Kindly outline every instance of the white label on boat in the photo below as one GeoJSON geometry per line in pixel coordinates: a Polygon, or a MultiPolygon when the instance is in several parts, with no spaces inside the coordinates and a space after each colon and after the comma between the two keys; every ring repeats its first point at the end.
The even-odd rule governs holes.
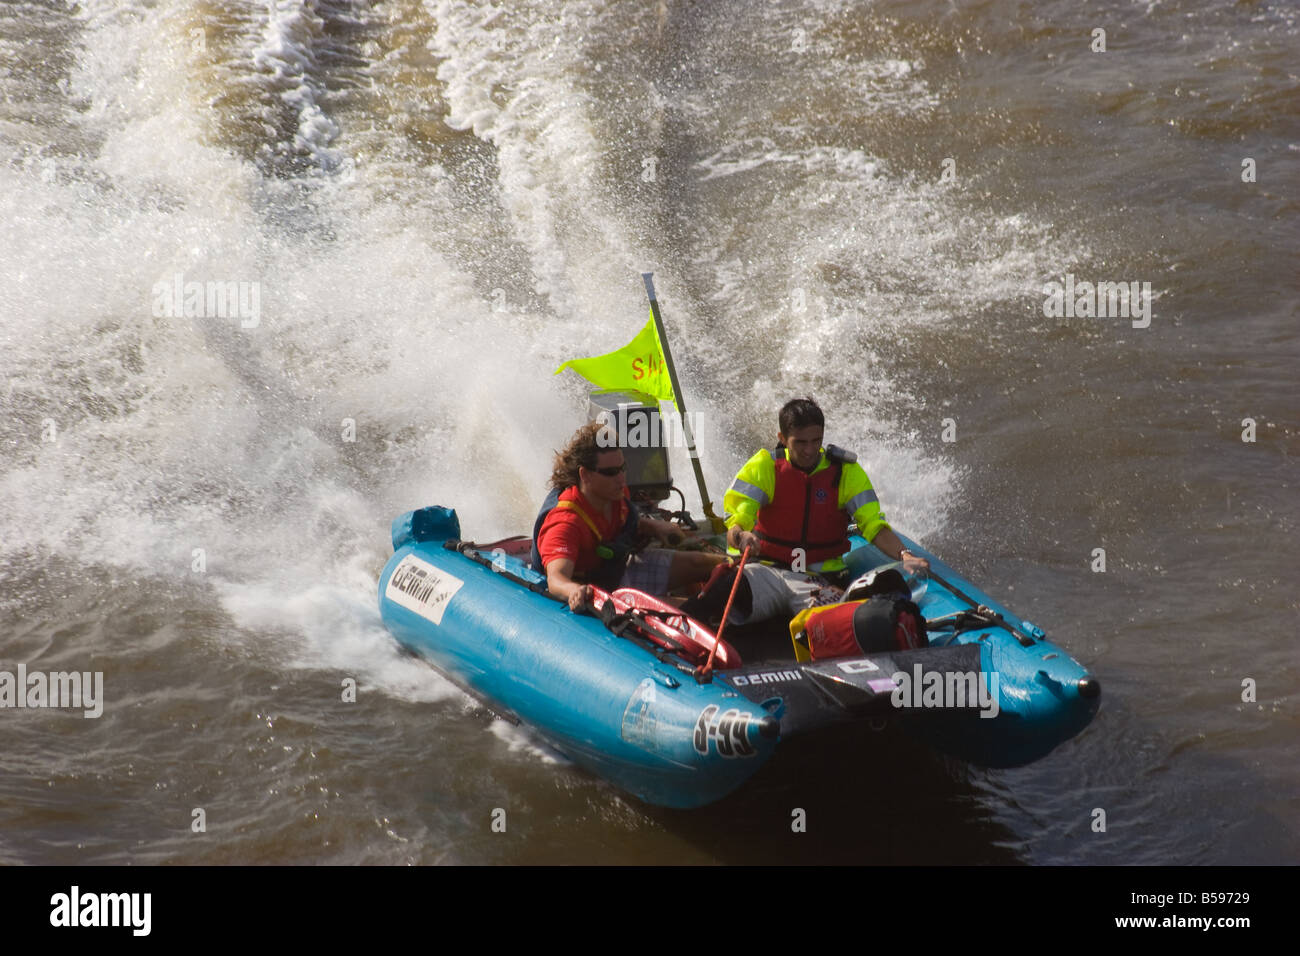
{"type": "Polygon", "coordinates": [[[445,611],[451,599],[463,587],[464,581],[420,559],[412,554],[403,559],[390,577],[385,592],[386,598],[430,620],[436,625],[440,625],[445,611]]]}
{"type": "Polygon", "coordinates": [[[869,659],[862,659],[853,661],[841,662],[837,664],[838,668],[843,672],[853,674],[879,670],[878,666],[869,659]]]}

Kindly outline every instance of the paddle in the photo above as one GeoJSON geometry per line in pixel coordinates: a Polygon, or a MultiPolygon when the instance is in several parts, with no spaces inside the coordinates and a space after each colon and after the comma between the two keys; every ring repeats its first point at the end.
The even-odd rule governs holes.
{"type": "Polygon", "coordinates": [[[694,675],[698,683],[704,683],[711,682],[713,663],[718,647],[722,642],[723,635],[738,586],[743,576],[744,567],[749,554],[749,546],[743,551],[728,599],[724,609],[723,616],[716,635],[714,644],[707,661],[702,668],[697,667],[694,675]]]}

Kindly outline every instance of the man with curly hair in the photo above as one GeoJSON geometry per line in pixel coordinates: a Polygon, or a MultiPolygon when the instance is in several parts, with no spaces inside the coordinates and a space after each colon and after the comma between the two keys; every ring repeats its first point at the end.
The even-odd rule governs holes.
{"type": "Polygon", "coordinates": [[[549,494],[534,524],[532,565],[546,573],[549,592],[568,601],[574,611],[592,600],[592,585],[608,590],[626,586],[660,597],[681,586],[707,579],[715,566],[726,561],[725,556],[701,552],[652,549],[635,552],[637,536],[650,535],[669,545],[680,543],[684,535],[675,524],[640,514],[628,497],[625,458],[611,430],[599,423],[590,423],[579,429],[555,459],[549,494]]]}

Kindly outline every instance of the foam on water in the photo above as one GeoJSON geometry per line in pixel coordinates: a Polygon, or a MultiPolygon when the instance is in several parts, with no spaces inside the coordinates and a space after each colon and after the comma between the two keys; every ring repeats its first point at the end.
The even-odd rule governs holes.
{"type": "MultiPolygon", "coordinates": [[[[601,108],[581,82],[584,72],[582,21],[598,18],[599,4],[568,3],[559,10],[547,2],[512,3],[508,7],[449,0],[427,0],[437,28],[429,47],[442,61],[437,73],[448,105],[447,124],[455,129],[467,129],[494,147],[503,210],[518,241],[526,248],[536,291],[545,297],[552,313],[571,324],[548,330],[558,339],[571,338],[593,321],[612,326],[630,309],[639,314],[643,307],[609,291],[635,289],[636,265],[654,261],[652,252],[636,241],[619,214],[620,191],[602,178],[602,163],[609,147],[598,138],[593,117],[601,108]]],[[[638,170],[626,170],[629,184],[638,170]]]]}
{"type": "MultiPolygon", "coordinates": [[[[715,502],[745,456],[775,438],[775,410],[791,395],[813,393],[828,411],[828,439],[859,452],[897,526],[996,566],[968,573],[1052,630],[1111,687],[1103,720],[1044,763],[990,778],[989,799],[1004,810],[1023,792],[1047,809],[1039,825],[1013,813],[993,835],[947,805],[894,843],[987,863],[1004,841],[1031,862],[1079,859],[1080,839],[1067,823],[1080,786],[1116,801],[1151,837],[1130,846],[1086,840],[1085,856],[1109,862],[1278,862],[1295,845],[1283,805],[1250,794],[1294,792],[1294,745],[1276,689],[1241,713],[1220,661],[1224,632],[1247,628],[1253,669],[1286,686],[1295,598],[1282,573],[1293,521],[1294,273],[1296,156],[1293,2],[1139,4],[1104,58],[1087,51],[1088,18],[1065,0],[1044,0],[1010,25],[998,6],[803,0],[772,4],[283,0],[51,0],[0,5],[0,597],[9,657],[111,670],[116,708],[101,722],[32,721],[5,761],[11,860],[48,860],[65,846],[124,863],[150,840],[155,861],[322,860],[393,860],[355,820],[432,849],[399,859],[494,859],[520,850],[457,844],[520,762],[552,759],[532,735],[498,722],[485,746],[478,719],[427,724],[410,716],[474,710],[471,700],[398,648],[379,623],[375,591],[394,514],[431,502],[457,506],[466,535],[482,541],[528,528],[552,454],[584,414],[584,387],[556,364],[623,345],[646,320],[639,272],[654,270],[715,502]],[[1069,270],[1152,280],[1158,318],[1149,331],[1042,319],[1040,284],[1069,270]],[[185,837],[157,842],[158,823],[195,789],[224,788],[245,838],[205,859],[185,837]],[[182,281],[257,283],[260,320],[158,311],[158,292],[182,281]],[[328,832],[285,822],[284,792],[311,821],[331,790],[328,832]],[[376,709],[334,707],[348,676],[376,709]],[[959,445],[939,449],[935,435],[946,416],[958,419],[959,445]],[[1104,544],[1112,573],[1091,575],[1082,556],[1104,544]],[[408,807],[405,824],[372,816],[382,802],[408,807]],[[1259,419],[1259,443],[1238,441],[1243,416],[1259,419]],[[1260,163],[1257,184],[1239,180],[1245,150],[1260,163]],[[937,823],[978,844],[952,851],[937,823]]],[[[605,842],[624,858],[680,862],[674,848],[629,837],[645,816],[604,791],[577,784],[598,805],[590,826],[536,827],[524,844],[578,857],[605,842]]],[[[688,459],[675,449],[674,472],[693,500],[688,459]]],[[[872,781],[846,767],[844,793],[872,781]]]]}
{"type": "Polygon", "coordinates": [[[491,722],[490,729],[492,734],[503,742],[511,753],[519,753],[545,764],[558,765],[566,765],[571,762],[563,755],[549,746],[524,725],[516,725],[500,719],[491,722]]]}
{"type": "MultiPolygon", "coordinates": [[[[692,284],[647,230],[644,211],[618,178],[641,171],[610,168],[594,115],[608,109],[582,55],[585,31],[599,30],[599,5],[497,7],[431,1],[432,51],[441,61],[429,92],[447,103],[449,127],[470,130],[494,151],[496,208],[459,205],[448,162],[392,151],[358,164],[356,150],[373,139],[331,84],[330,64],[362,55],[346,46],[351,13],[323,3],[280,1],[234,9],[219,36],[195,47],[201,6],[88,2],[66,96],[83,104],[75,124],[97,147],[47,167],[0,165],[6,321],[0,342],[9,385],[4,438],[15,450],[0,480],[7,501],[0,558],[12,570],[45,554],[207,588],[234,626],[230,637],[290,665],[341,669],[396,695],[425,701],[452,691],[398,652],[378,625],[374,591],[392,515],[433,501],[457,506],[466,535],[484,540],[527,528],[554,450],[582,415],[580,388],[550,375],[559,360],[621,346],[644,321],[638,271],[655,267],[692,408],[702,414],[701,445],[715,501],[759,435],[739,407],[766,423],[789,394],[815,384],[831,418],[832,440],[858,449],[899,526],[923,536],[939,528],[957,473],[914,452],[872,408],[889,375],[843,345],[897,320],[905,276],[842,291],[808,282],[816,323],[777,322],[787,339],[775,368],[758,357],[740,359],[751,384],[745,394],[712,394],[712,367],[741,355],[694,309],[692,284]],[[457,254],[461,239],[484,240],[483,216],[504,216],[508,248],[521,248],[537,300],[500,305],[457,254]],[[181,273],[185,280],[258,283],[261,322],[245,329],[237,317],[157,315],[155,286],[181,273]],[[195,104],[237,94],[249,103],[281,102],[295,120],[264,125],[265,142],[229,141],[195,104]],[[261,162],[265,155],[308,157],[305,169],[261,162]],[[38,441],[47,418],[56,424],[57,442],[38,441]],[[397,176],[410,201],[392,201],[397,176]]],[[[694,176],[736,179],[766,166],[797,167],[801,176],[787,206],[770,210],[749,234],[748,266],[732,269],[733,241],[704,230],[690,255],[710,265],[707,299],[745,321],[767,311],[772,287],[800,283],[826,260],[851,260],[884,240],[893,260],[907,261],[943,245],[941,194],[890,174],[867,150],[819,144],[796,149],[758,136],[708,151],[694,176]],[[820,228],[763,239],[811,216],[820,228]],[[879,229],[861,228],[864,208],[879,229]]],[[[849,79],[895,110],[929,108],[922,63],[889,57],[856,68],[849,79]]],[[[1026,268],[1013,242],[999,261],[977,256],[951,282],[994,298],[1026,268]]],[[[663,110],[674,94],[648,87],[632,112],[663,110]]],[[[689,463],[674,452],[679,485],[689,483],[689,463]]],[[[990,237],[1025,223],[986,225],[990,237]]]]}
{"type": "Polygon", "coordinates": [[[324,92],[316,46],[322,37],[325,22],[317,13],[315,3],[304,3],[299,0],[273,0],[268,5],[268,14],[260,44],[253,51],[252,62],[259,69],[270,73],[279,99],[296,114],[297,123],[292,142],[293,148],[310,156],[322,170],[331,171],[337,168],[342,156],[330,148],[340,129],[319,105],[324,92]]]}

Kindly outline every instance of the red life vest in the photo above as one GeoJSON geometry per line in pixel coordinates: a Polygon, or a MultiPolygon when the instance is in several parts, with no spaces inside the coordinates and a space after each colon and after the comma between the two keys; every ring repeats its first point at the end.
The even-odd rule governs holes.
{"type": "Polygon", "coordinates": [[[760,556],[788,566],[792,564],[794,548],[802,548],[808,565],[840,556],[849,550],[848,530],[849,516],[838,507],[839,486],[843,462],[830,457],[831,466],[811,475],[789,463],[784,446],[778,446],[773,452],[775,471],[774,491],[771,501],[759,509],[753,531],[760,541],[760,556]]]}

